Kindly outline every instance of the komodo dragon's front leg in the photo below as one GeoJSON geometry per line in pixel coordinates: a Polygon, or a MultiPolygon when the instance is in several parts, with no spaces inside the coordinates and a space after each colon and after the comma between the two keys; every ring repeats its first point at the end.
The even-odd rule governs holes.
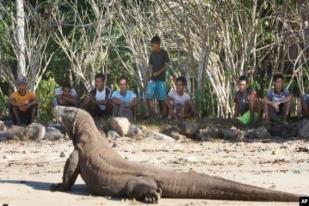
{"type": "Polygon", "coordinates": [[[126,194],[128,198],[134,198],[139,201],[142,201],[148,203],[154,203],[158,202],[162,194],[162,190],[154,179],[150,177],[140,176],[129,179],[127,182],[125,189],[126,194]]]}
{"type": "Polygon", "coordinates": [[[66,161],[63,173],[63,179],[62,183],[54,184],[51,185],[50,188],[51,191],[65,191],[70,190],[73,185],[75,182],[80,171],[79,170],[79,160],[78,151],[76,150],[74,150],[66,161]]]}

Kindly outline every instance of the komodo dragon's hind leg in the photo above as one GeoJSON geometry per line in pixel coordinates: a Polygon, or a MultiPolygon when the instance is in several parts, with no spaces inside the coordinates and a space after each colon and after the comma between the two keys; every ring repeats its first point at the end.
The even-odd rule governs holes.
{"type": "Polygon", "coordinates": [[[134,198],[139,201],[142,201],[148,203],[157,203],[159,200],[162,194],[162,192],[155,180],[149,177],[142,176],[138,176],[128,180],[127,184],[126,185],[125,191],[128,198],[134,198]]]}
{"type": "Polygon", "coordinates": [[[51,191],[65,191],[70,190],[73,185],[75,182],[79,173],[79,160],[78,151],[76,150],[74,150],[66,161],[63,173],[63,179],[62,183],[54,184],[51,185],[50,188],[51,191]]]}

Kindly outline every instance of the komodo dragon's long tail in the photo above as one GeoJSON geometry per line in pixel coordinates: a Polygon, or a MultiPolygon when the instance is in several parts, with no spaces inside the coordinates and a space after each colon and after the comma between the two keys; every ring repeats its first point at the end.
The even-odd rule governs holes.
{"type": "Polygon", "coordinates": [[[192,198],[207,199],[230,200],[257,201],[268,201],[291,202],[296,202],[299,200],[299,196],[290,193],[275,191],[236,182],[217,177],[202,174],[194,173],[182,173],[178,175],[169,176],[169,178],[163,178],[165,179],[161,184],[163,193],[161,197],[172,198],[192,198]]]}

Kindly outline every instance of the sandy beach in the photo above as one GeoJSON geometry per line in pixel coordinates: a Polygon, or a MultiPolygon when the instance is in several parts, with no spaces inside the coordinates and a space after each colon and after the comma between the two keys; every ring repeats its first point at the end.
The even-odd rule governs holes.
{"type": "MultiPolygon", "coordinates": [[[[309,194],[309,185],[308,181],[309,175],[309,141],[300,139],[296,140],[290,140],[276,139],[264,142],[260,141],[244,142],[217,140],[198,142],[186,139],[170,142],[148,138],[137,140],[124,137],[115,140],[107,139],[110,145],[126,159],[177,171],[192,171],[200,172],[271,189],[300,194],[309,194]]],[[[46,205],[44,206],[65,205],[145,205],[135,201],[123,199],[112,199],[108,197],[98,197],[90,195],[83,181],[80,176],[70,192],[52,192],[48,191],[50,184],[61,181],[63,168],[66,159],[74,147],[70,140],[62,140],[54,142],[44,140],[40,142],[28,141],[6,141],[0,142],[0,205],[7,204],[11,206],[46,205]]],[[[180,199],[161,199],[158,205],[181,205],[185,206],[198,205],[295,205],[299,203],[248,202],[180,199]]]]}

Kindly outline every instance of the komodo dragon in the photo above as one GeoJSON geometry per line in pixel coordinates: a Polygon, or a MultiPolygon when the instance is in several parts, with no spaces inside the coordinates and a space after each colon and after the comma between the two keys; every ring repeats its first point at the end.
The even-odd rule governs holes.
{"type": "Polygon", "coordinates": [[[53,191],[65,191],[71,189],[79,173],[85,182],[90,192],[96,195],[116,197],[126,197],[149,203],[157,203],[160,197],[165,198],[191,198],[208,199],[231,200],[258,201],[283,201],[285,202],[298,201],[298,196],[293,194],[269,190],[232,181],[213,176],[191,172],[176,172],[155,168],[125,160],[111,148],[107,145],[97,129],[91,116],[85,111],[77,108],[56,106],[53,111],[54,116],[64,125],[68,134],[72,140],[75,148],[65,164],[62,183],[51,185],[50,189],[53,191]]]}

